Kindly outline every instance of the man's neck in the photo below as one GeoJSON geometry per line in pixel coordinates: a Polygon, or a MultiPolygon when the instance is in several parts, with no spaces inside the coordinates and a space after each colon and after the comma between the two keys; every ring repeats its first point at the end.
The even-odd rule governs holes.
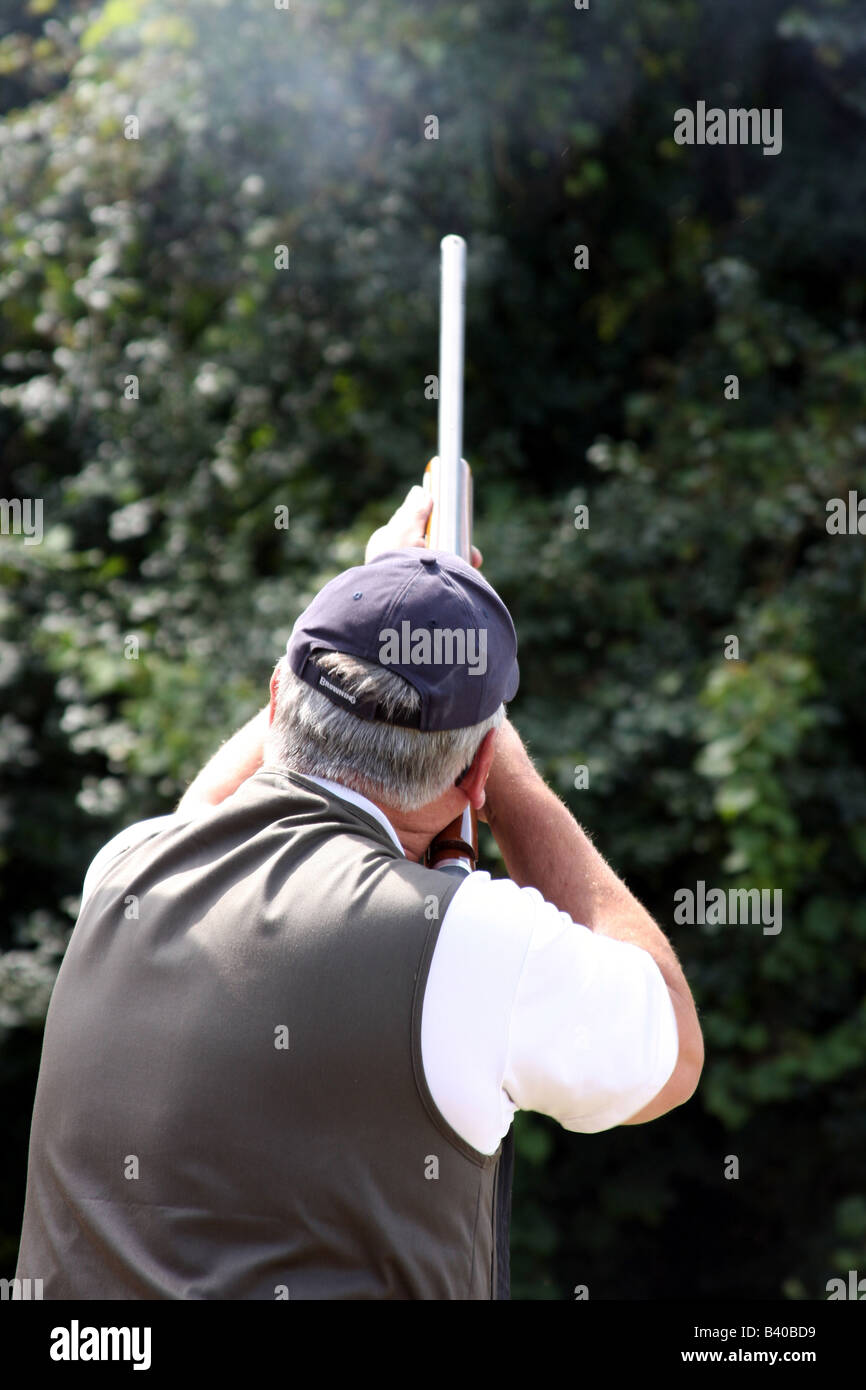
{"type": "Polygon", "coordinates": [[[465,806],[459,804],[461,798],[450,790],[440,798],[415,812],[405,813],[378,801],[373,802],[386,816],[393,827],[408,859],[418,862],[422,861],[428,847],[437,834],[461,813],[465,806]]]}
{"type": "Polygon", "coordinates": [[[311,780],[324,782],[333,787],[361,798],[385,816],[407,858],[415,862],[421,862],[429,845],[436,835],[462,811],[466,801],[460,794],[450,789],[435,801],[413,812],[404,812],[353,788],[322,778],[312,778],[311,780]]]}

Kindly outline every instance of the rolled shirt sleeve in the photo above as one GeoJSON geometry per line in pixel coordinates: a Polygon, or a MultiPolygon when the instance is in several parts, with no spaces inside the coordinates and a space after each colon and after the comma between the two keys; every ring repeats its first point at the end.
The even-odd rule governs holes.
{"type": "Polygon", "coordinates": [[[444,1117],[463,1138],[484,1154],[494,1152],[519,1109],[549,1115],[569,1130],[592,1133],[624,1123],[655,1098],[675,1069],[679,1048],[675,1014],[664,979],[651,955],[635,945],[597,935],[545,900],[539,892],[479,871],[468,875],[448,906],[433,956],[425,997],[422,1030],[423,1065],[432,1096],[444,1117]]]}
{"type": "Polygon", "coordinates": [[[669,993],[657,964],[648,952],[633,944],[596,934],[547,902],[533,889],[518,889],[534,919],[532,935],[512,1006],[508,1053],[503,1085],[518,1108],[548,1114],[569,1130],[591,1134],[620,1124],[646,1106],[659,1092],[673,1073],[679,1050],[677,1023],[669,993]]]}

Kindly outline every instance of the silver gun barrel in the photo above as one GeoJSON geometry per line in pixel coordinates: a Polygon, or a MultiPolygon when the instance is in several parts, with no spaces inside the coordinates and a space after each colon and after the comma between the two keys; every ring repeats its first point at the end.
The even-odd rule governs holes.
{"type": "Polygon", "coordinates": [[[437,502],[431,526],[430,547],[455,553],[468,560],[471,546],[471,484],[468,467],[462,458],[463,428],[466,254],[466,242],[458,235],[446,235],[441,241],[440,329],[437,476],[435,483],[437,502]]]}

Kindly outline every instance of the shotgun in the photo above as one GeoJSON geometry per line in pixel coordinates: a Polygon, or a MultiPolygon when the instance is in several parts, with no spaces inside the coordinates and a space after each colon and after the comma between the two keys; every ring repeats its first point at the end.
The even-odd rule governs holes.
{"type": "MultiPolygon", "coordinates": [[[[462,237],[447,234],[441,241],[440,321],[437,455],[427,464],[423,481],[425,491],[434,499],[426,534],[427,547],[451,552],[471,563],[472,515],[473,500],[471,470],[462,456],[464,373],[466,246],[462,237]]],[[[426,859],[428,866],[441,866],[445,861],[456,862],[474,871],[477,860],[477,819],[470,806],[459,817],[443,829],[428,848],[426,859]]]]}

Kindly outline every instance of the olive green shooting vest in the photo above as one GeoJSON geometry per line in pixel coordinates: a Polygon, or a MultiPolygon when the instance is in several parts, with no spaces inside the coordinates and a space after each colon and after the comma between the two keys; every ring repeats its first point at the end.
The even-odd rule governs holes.
{"type": "Polygon", "coordinates": [[[47,1299],[483,1299],[507,1297],[511,1135],[493,1156],[481,1155],[452,1130],[432,1101],[421,1065],[421,1015],[429,967],[444,913],[461,880],[404,858],[377,819],[298,775],[266,767],[209,814],[170,826],[112,861],[82,907],[49,1004],[31,1134],[27,1192],[17,1277],[41,1278],[47,1299]]]}

